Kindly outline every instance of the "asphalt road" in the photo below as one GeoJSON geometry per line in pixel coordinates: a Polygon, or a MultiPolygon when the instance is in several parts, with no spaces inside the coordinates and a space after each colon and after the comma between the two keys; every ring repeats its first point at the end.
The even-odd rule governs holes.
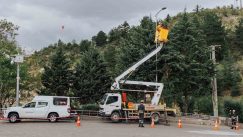
{"type": "Polygon", "coordinates": [[[81,127],[76,127],[75,122],[71,121],[62,121],[55,123],[50,123],[46,121],[23,121],[19,123],[13,124],[9,123],[5,121],[0,121],[0,137],[221,137],[219,136],[226,137],[239,136],[243,137],[243,130],[237,131],[229,129],[229,127],[220,127],[220,131],[213,131],[212,127],[208,126],[190,125],[183,125],[183,128],[179,129],[177,128],[176,124],[172,124],[169,126],[162,125],[158,125],[154,128],[150,128],[149,123],[145,124],[145,128],[139,128],[137,124],[133,123],[129,124],[125,123],[113,123],[96,120],[97,121],[91,120],[81,121],[81,127]]]}

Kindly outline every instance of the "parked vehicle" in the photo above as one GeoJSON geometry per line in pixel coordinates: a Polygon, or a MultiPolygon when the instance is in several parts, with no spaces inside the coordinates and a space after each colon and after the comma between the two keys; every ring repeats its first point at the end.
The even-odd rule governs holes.
{"type": "Polygon", "coordinates": [[[55,122],[59,119],[65,118],[69,118],[71,115],[70,101],[70,97],[60,96],[36,96],[32,101],[28,103],[23,106],[19,107],[10,107],[5,110],[4,111],[4,118],[10,119],[9,120],[10,123],[14,123],[19,121],[22,119],[47,119],[51,122],[55,122]]]}

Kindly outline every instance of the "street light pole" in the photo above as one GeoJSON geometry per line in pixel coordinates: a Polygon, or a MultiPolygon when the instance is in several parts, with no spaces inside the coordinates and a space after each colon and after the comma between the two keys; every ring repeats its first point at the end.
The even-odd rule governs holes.
{"type": "Polygon", "coordinates": [[[19,55],[15,55],[12,59],[11,63],[16,63],[17,65],[17,72],[16,81],[17,79],[16,86],[16,106],[19,106],[19,82],[20,78],[19,74],[20,68],[20,63],[23,63],[24,57],[25,56],[21,55],[17,54],[19,55]]]}
{"type": "Polygon", "coordinates": [[[17,75],[16,80],[17,78],[16,89],[16,106],[19,106],[19,79],[20,81],[19,72],[19,63],[17,63],[17,75]]]}
{"type": "MultiPolygon", "coordinates": [[[[161,8],[155,15],[156,21],[156,30],[154,31],[157,31],[158,20],[157,17],[158,15],[161,11],[166,9],[166,7],[161,8]]],[[[156,84],[158,82],[157,69],[157,52],[156,55],[156,84]]],[[[156,49],[158,45],[157,38],[156,39],[156,49]]],[[[154,36],[156,37],[158,36],[154,36]]]]}

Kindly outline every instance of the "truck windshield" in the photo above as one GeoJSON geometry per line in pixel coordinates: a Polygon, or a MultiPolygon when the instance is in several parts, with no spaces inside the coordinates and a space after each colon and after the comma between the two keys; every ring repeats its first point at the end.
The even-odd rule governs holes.
{"type": "Polygon", "coordinates": [[[100,105],[104,105],[105,102],[107,97],[107,94],[105,94],[100,101],[100,105]]]}

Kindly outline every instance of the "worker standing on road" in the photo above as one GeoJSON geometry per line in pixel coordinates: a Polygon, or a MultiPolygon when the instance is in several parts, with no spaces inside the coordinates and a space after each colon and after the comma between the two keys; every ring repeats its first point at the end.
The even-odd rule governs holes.
{"type": "Polygon", "coordinates": [[[236,115],[235,110],[231,110],[231,118],[232,124],[231,129],[236,129],[237,116],[236,115]]]}
{"type": "Polygon", "coordinates": [[[139,106],[138,106],[139,120],[139,127],[145,127],[143,125],[144,121],[144,117],[145,107],[143,103],[145,102],[142,100],[141,101],[139,106]]]}

